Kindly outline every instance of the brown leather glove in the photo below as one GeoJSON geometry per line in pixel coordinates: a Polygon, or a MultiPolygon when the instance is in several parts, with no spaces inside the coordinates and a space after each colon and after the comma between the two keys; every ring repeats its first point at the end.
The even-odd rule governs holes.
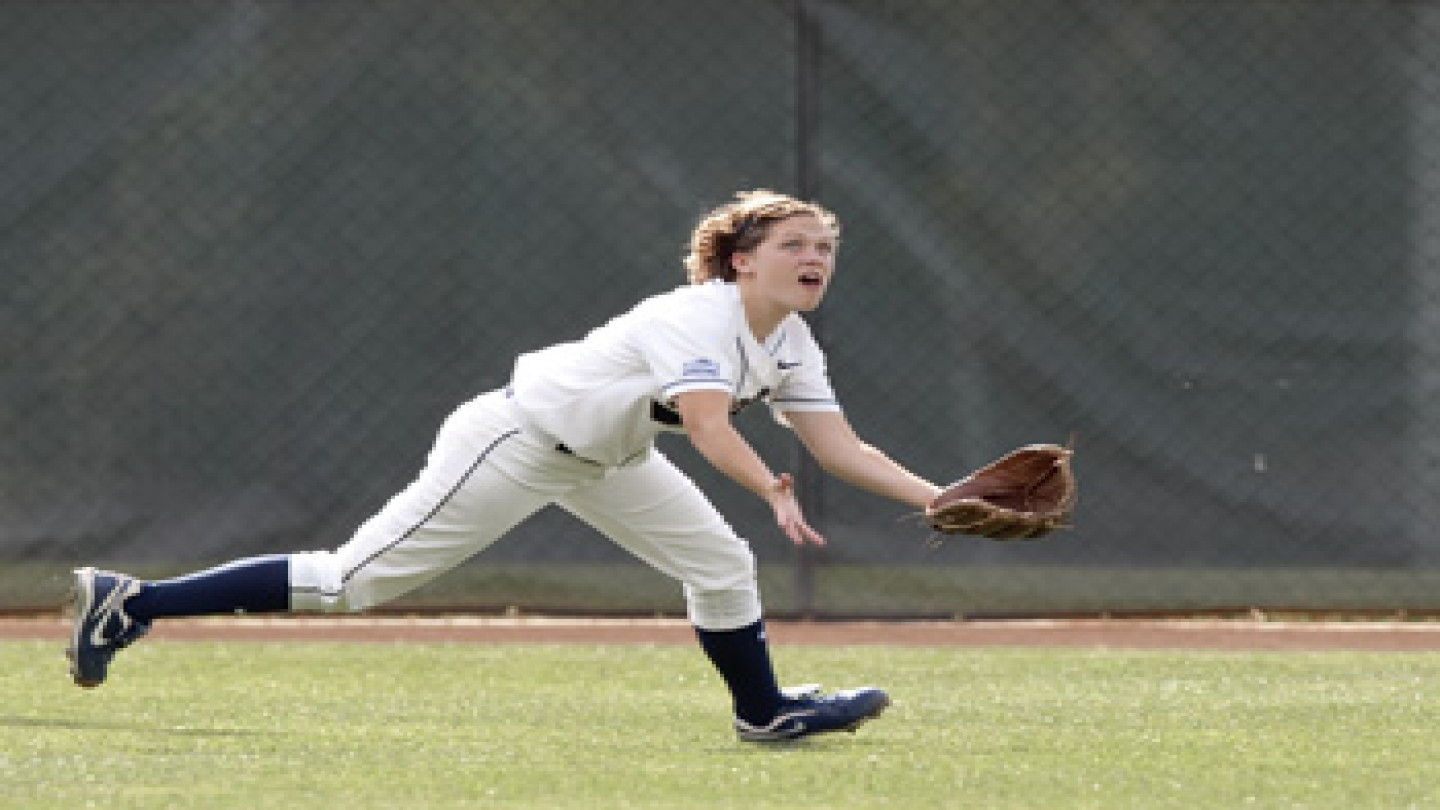
{"type": "Polygon", "coordinates": [[[1059,528],[1068,528],[1070,515],[1076,499],[1076,481],[1071,465],[1073,450],[1053,444],[1036,444],[1019,448],[950,485],[926,508],[926,519],[932,528],[943,535],[970,534],[997,540],[1034,539],[1042,537],[1059,528]]]}

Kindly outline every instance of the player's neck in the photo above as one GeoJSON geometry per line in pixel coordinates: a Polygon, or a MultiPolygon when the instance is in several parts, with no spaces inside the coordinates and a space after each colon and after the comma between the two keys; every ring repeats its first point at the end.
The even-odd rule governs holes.
{"type": "Polygon", "coordinates": [[[773,334],[783,320],[791,314],[790,309],[770,301],[759,300],[755,297],[745,295],[742,288],[741,301],[749,328],[756,341],[763,344],[769,336],[773,334]]]}

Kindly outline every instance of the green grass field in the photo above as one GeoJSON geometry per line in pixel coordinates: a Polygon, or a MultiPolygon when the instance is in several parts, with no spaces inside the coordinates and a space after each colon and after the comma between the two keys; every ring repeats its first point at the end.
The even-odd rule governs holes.
{"type": "Polygon", "coordinates": [[[91,692],[71,687],[56,643],[0,642],[0,806],[17,808],[134,807],[219,808],[289,807],[780,808],[1440,808],[1440,654],[1236,654],[1136,651],[781,648],[775,654],[785,680],[840,686],[871,682],[890,688],[896,705],[862,730],[778,747],[741,744],[729,731],[727,698],[699,651],[688,647],[293,644],[148,642],[120,654],[110,684],[91,692]]]}

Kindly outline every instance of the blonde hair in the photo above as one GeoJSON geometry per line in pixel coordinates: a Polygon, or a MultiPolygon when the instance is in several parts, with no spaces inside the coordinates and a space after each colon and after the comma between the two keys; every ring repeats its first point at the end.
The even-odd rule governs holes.
{"type": "Polygon", "coordinates": [[[716,279],[733,282],[737,276],[730,260],[734,254],[751,250],[763,241],[772,223],[800,215],[813,215],[838,236],[839,226],[836,216],[822,206],[766,189],[737,192],[734,201],[713,210],[704,216],[692,231],[688,253],[684,261],[691,284],[697,284],[716,279]]]}

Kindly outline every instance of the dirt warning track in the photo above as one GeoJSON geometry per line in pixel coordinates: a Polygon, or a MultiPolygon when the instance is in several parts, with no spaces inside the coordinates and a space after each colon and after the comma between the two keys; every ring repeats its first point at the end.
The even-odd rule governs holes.
{"type": "MultiPolygon", "coordinates": [[[[1440,651],[1440,622],[1285,622],[1233,620],[1033,619],[1009,620],[883,622],[767,621],[770,639],[779,645],[969,647],[1053,647],[1126,649],[1440,651]]],[[[695,644],[693,629],[683,619],[469,616],[233,617],[159,621],[151,635],[151,640],[408,642],[493,643],[695,644]]],[[[63,644],[70,631],[69,621],[57,616],[0,617],[0,639],[51,639],[63,644]]]]}

